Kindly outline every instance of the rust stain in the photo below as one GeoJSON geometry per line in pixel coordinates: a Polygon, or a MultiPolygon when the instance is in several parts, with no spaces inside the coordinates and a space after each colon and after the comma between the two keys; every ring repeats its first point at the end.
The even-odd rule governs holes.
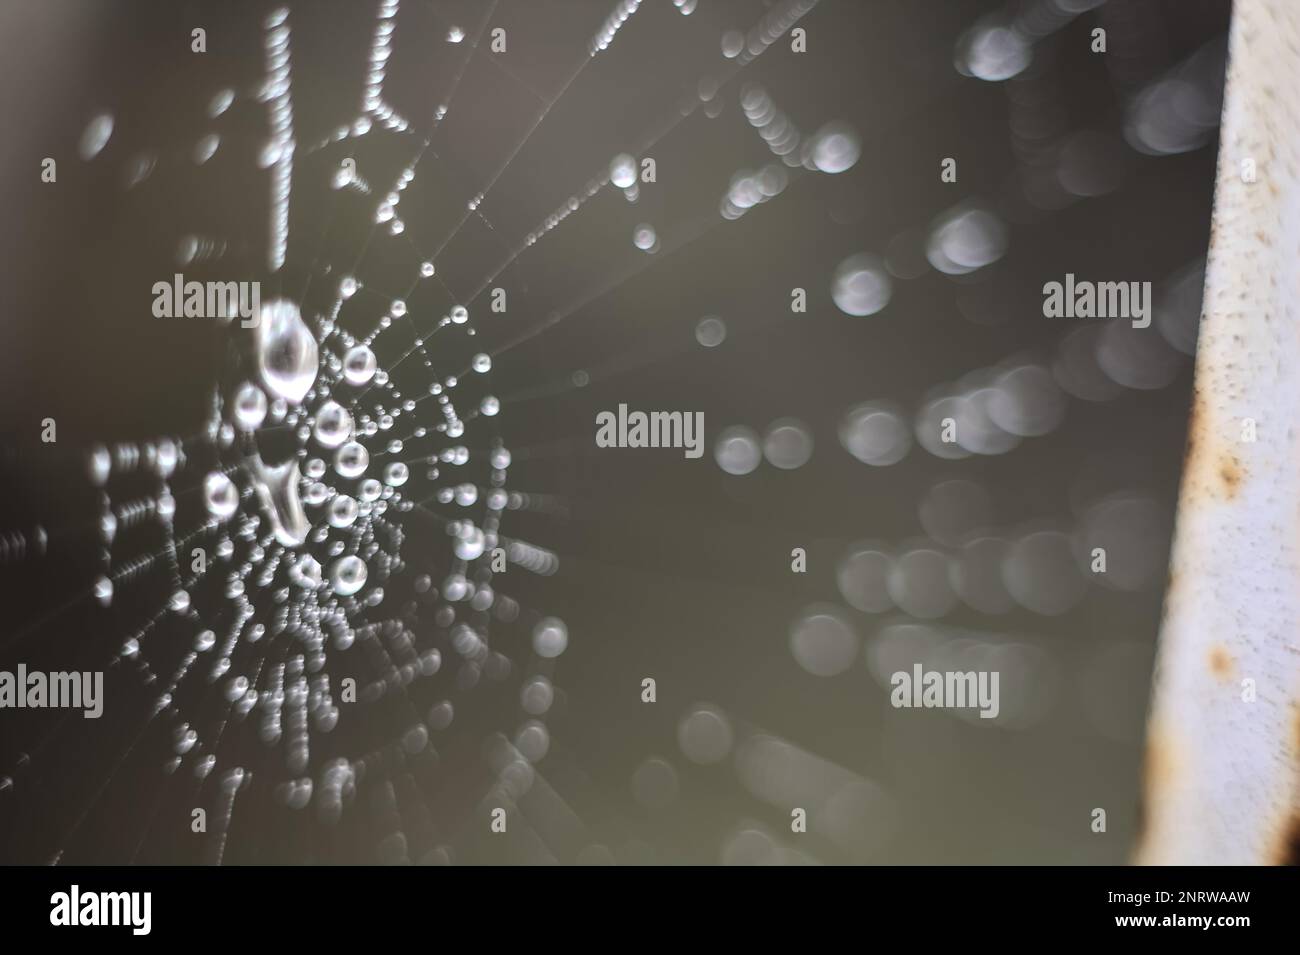
{"type": "Polygon", "coordinates": [[[1201,430],[1204,426],[1204,414],[1202,408],[1202,400],[1200,389],[1194,387],[1191,406],[1188,417],[1188,427],[1184,461],[1185,468],[1190,466],[1193,459],[1195,450],[1202,441],[1201,430]]]}
{"type": "Polygon", "coordinates": [[[1169,792],[1173,787],[1176,777],[1176,761],[1171,737],[1160,728],[1153,726],[1149,730],[1142,773],[1142,784],[1140,790],[1137,846],[1143,846],[1150,822],[1149,807],[1161,805],[1161,794],[1169,792]]]}
{"type": "Polygon", "coordinates": [[[1282,835],[1273,864],[1278,865],[1293,866],[1300,865],[1300,815],[1292,815],[1282,835]]]}
{"type": "MultiPolygon", "coordinates": [[[[1278,841],[1274,848],[1271,864],[1279,865],[1294,866],[1300,865],[1300,811],[1293,811],[1288,820],[1278,834],[1278,841]]],[[[1292,721],[1291,757],[1293,765],[1300,765],[1300,704],[1293,703],[1291,707],[1292,721]]]]}
{"type": "Polygon", "coordinates": [[[1235,497],[1244,476],[1242,468],[1236,457],[1231,454],[1224,454],[1219,461],[1219,477],[1226,497],[1230,500],[1235,497]]]}
{"type": "Polygon", "coordinates": [[[1230,680],[1234,670],[1234,660],[1227,650],[1220,644],[1214,644],[1209,650],[1209,666],[1212,673],[1221,680],[1230,680]]]}
{"type": "Polygon", "coordinates": [[[1225,448],[1225,443],[1209,431],[1211,426],[1203,395],[1198,387],[1194,392],[1188,418],[1188,427],[1184,458],[1187,490],[1192,500],[1216,497],[1231,501],[1235,499],[1247,477],[1247,472],[1234,452],[1225,448]]]}

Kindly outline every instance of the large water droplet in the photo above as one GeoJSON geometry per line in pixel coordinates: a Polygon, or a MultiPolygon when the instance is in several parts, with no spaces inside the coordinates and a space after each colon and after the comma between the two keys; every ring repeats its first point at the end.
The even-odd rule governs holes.
{"type": "Polygon", "coordinates": [[[385,467],[384,472],[384,482],[391,487],[398,487],[404,484],[409,478],[409,468],[404,462],[392,462],[385,467]]]}
{"type": "Polygon", "coordinates": [[[357,593],[363,586],[368,576],[368,572],[365,562],[355,555],[338,558],[331,566],[330,573],[330,585],[335,594],[347,596],[357,593]]]}
{"type": "Polygon", "coordinates": [[[348,442],[339,449],[334,458],[335,471],[341,476],[349,479],[358,477],[365,471],[369,461],[368,452],[364,446],[356,442],[348,442]]]}
{"type": "Polygon", "coordinates": [[[318,368],[318,347],[314,337],[303,321],[298,306],[288,299],[278,298],[262,305],[255,340],[257,370],[263,384],[274,396],[295,404],[300,403],[315,381],[318,368]]]}
{"type": "Polygon", "coordinates": [[[331,526],[338,528],[350,527],[355,521],[359,510],[357,503],[352,497],[345,495],[338,495],[330,502],[328,520],[331,526]]]}
{"type": "Polygon", "coordinates": [[[285,547],[298,547],[306,541],[310,528],[299,495],[300,472],[297,460],[293,459],[273,467],[265,465],[259,458],[253,458],[252,465],[259,501],[270,522],[277,541],[285,547]]]}
{"type": "Polygon", "coordinates": [[[323,403],[316,415],[314,434],[317,441],[326,448],[335,448],[350,438],[353,430],[353,420],[349,412],[333,400],[323,403]]]}
{"type": "Polygon", "coordinates": [[[346,354],[344,358],[344,377],[350,384],[358,386],[365,384],[374,377],[377,365],[376,357],[371,349],[367,346],[358,344],[352,347],[346,354]]]}

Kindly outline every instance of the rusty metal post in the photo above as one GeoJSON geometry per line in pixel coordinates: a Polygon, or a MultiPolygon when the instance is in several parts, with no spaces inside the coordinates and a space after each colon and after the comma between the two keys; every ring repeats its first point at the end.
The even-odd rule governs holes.
{"type": "Polygon", "coordinates": [[[1300,815],[1300,85],[1300,4],[1292,0],[1237,0],[1234,9],[1209,256],[1188,445],[1148,729],[1144,807],[1145,825],[1135,859],[1150,864],[1266,864],[1296,861],[1300,815]]]}

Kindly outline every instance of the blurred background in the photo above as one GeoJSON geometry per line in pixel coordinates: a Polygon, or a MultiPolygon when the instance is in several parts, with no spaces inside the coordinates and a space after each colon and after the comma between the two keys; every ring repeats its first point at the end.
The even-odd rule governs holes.
{"type": "MultiPolygon", "coordinates": [[[[1139,828],[1142,733],[1191,392],[1230,4],[1195,0],[952,2],[647,0],[621,18],[618,2],[406,0],[389,19],[375,2],[290,4],[294,165],[286,266],[272,275],[265,264],[270,204],[262,43],[273,4],[63,1],[0,5],[0,42],[17,78],[0,93],[3,206],[3,557],[0,668],[108,669],[106,716],[95,722],[53,711],[0,711],[0,860],[113,863],[209,861],[219,831],[224,862],[1115,863],[1126,861],[1139,828]],[[475,455],[499,438],[512,453],[502,531],[553,556],[504,574],[522,613],[493,630],[492,648],[516,664],[499,679],[464,679],[453,666],[409,689],[431,738],[413,748],[403,714],[384,702],[348,710],[303,775],[236,721],[220,687],[197,677],[169,710],[122,642],[162,615],[141,646],[154,663],[172,658],[167,576],[147,568],[116,584],[110,607],[90,598],[101,568],[100,495],[86,477],[88,447],[201,433],[215,387],[230,375],[232,325],[152,316],[152,284],[172,277],[255,280],[320,315],[345,275],[383,297],[358,296],[337,320],[362,335],[428,260],[438,275],[405,298],[413,321],[375,344],[381,367],[390,367],[456,303],[468,307],[475,335],[440,335],[429,367],[404,362],[391,376],[412,395],[486,351],[501,415],[466,434],[475,455]],[[1001,715],[890,708],[889,675],[919,662],[929,669],[999,669],[1001,715]],[[706,454],[595,447],[595,415],[619,407],[704,412],[706,454]],[[1065,278],[1153,283],[1153,324],[1044,318],[1041,287],[1065,278]],[[283,803],[276,785],[360,754],[369,759],[337,822],[283,803]],[[358,119],[378,22],[390,22],[382,103],[410,127],[334,137],[358,119]],[[567,649],[543,667],[528,655],[529,632],[553,616],[567,625],[567,649]],[[375,207],[416,156],[394,235],[375,207]],[[655,160],[656,180],[622,188],[622,154],[655,160]],[[485,810],[507,797],[516,809],[506,834],[491,833],[485,810]],[[174,764],[179,723],[199,729],[203,744],[174,764]],[[346,157],[373,189],[333,186],[346,157]],[[189,832],[190,809],[223,819],[206,838],[189,832]],[[237,797],[225,797],[229,767],[246,770],[237,797]],[[957,445],[937,440],[944,417],[958,421],[957,445]],[[57,158],[57,183],[40,182],[41,158],[57,158]],[[793,807],[808,810],[808,833],[790,831],[793,807]],[[429,708],[452,702],[456,718],[443,727],[429,708]],[[41,443],[42,419],[57,420],[58,442],[41,443]],[[791,49],[791,27],[806,30],[806,53],[791,49]],[[1095,547],[1106,548],[1106,574],[1090,570],[1095,547]],[[807,572],[792,573],[792,549],[805,549],[807,572]],[[806,290],[807,312],[792,312],[792,289],[806,290]],[[492,288],[506,290],[507,310],[491,311],[492,288]],[[193,28],[206,30],[206,53],[191,50],[193,28]]],[[[414,512],[403,519],[405,568],[385,588],[418,646],[448,648],[454,632],[418,580],[448,573],[446,534],[414,512]]],[[[203,523],[194,474],[177,498],[177,533],[203,523]]],[[[144,533],[114,542],[114,568],[161,545],[144,533]]],[[[153,491],[111,486],[114,505],[153,491]]],[[[249,659],[285,653],[268,640],[249,659]]],[[[224,613],[219,586],[204,605],[224,613]]]]}

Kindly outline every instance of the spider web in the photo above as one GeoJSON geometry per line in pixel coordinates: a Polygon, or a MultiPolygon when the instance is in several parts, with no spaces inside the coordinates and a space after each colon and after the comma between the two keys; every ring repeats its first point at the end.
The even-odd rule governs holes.
{"type": "MultiPolygon", "coordinates": [[[[83,599],[102,605],[114,637],[110,685],[137,705],[123,743],[58,813],[41,858],[56,861],[95,856],[106,819],[127,818],[115,859],[459,861],[484,857],[491,810],[504,806],[514,827],[523,797],[542,793],[580,831],[585,828],[536,765],[556,751],[548,720],[565,695],[553,680],[568,628],[548,611],[546,579],[560,568],[556,552],[512,529],[537,515],[564,517],[567,502],[514,487],[511,466],[539,448],[507,446],[500,429],[520,407],[587,383],[583,371],[552,389],[524,389],[498,377],[529,341],[802,181],[824,179],[854,163],[863,143],[841,122],[803,130],[780,89],[744,72],[816,5],[808,0],[739,6],[752,20],[721,35],[721,65],[683,82],[681,104],[662,116],[632,118],[625,148],[532,191],[549,209],[522,231],[501,226],[525,152],[595,61],[610,54],[643,4],[627,0],[583,8],[551,88],[535,87],[489,49],[498,5],[381,0],[314,15],[307,6],[268,7],[246,37],[261,54],[255,79],[214,89],[189,109],[203,127],[180,151],[128,144],[125,116],[94,119],[81,140],[88,162],[121,161],[127,189],[147,203],[154,178],[178,165],[197,191],[235,166],[249,184],[239,200],[258,213],[248,229],[184,231],[170,242],[185,278],[261,279],[264,324],[251,331],[230,315],[219,334],[206,417],[194,433],[109,444],[92,449],[84,468],[97,494],[97,565],[83,599]],[[636,182],[639,158],[691,133],[690,116],[716,117],[736,104],[766,156],[712,188],[716,206],[658,234],[654,191],[636,182]],[[529,261],[542,273],[564,250],[563,226],[612,194],[640,211],[632,236],[617,235],[622,258],[591,253],[590,280],[550,301],[529,298],[529,261]],[[493,139],[494,116],[477,115],[475,130],[493,141],[488,161],[465,169],[451,149],[472,64],[501,82],[519,116],[493,139]],[[320,55],[320,32],[338,31],[364,50],[360,68],[319,92],[303,88],[303,46],[320,55]],[[126,797],[128,777],[162,767],[165,783],[126,797]],[[306,540],[285,544],[294,511],[293,492],[305,503],[306,540]],[[510,285],[511,321],[493,327],[495,290],[510,285]],[[207,831],[180,847],[193,807],[206,809],[207,831]],[[276,395],[308,365],[312,375],[299,401],[276,395]],[[266,818],[289,819],[283,838],[267,838],[266,818]],[[438,63],[437,83],[411,68],[412,60],[438,63]],[[344,701],[344,680],[356,681],[356,702],[344,701]],[[498,546],[510,571],[493,569],[498,546]]],[[[1031,359],[1019,351],[912,399],[851,405],[837,423],[844,451],[865,465],[891,465],[916,443],[937,460],[1002,456],[1056,429],[1068,395],[1091,403],[1170,384],[1184,359],[1118,328],[1072,330],[1031,359]],[[944,418],[961,423],[959,444],[937,440],[944,418]],[[883,453],[869,425],[904,436],[883,453]],[[1096,364],[1102,337],[1110,344],[1110,374],[1096,364]]],[[[983,268],[993,282],[956,287],[959,307],[976,325],[995,318],[996,261],[1007,248],[1008,225],[984,203],[963,203],[905,229],[885,248],[845,259],[829,278],[839,312],[862,317],[884,308],[893,290],[933,269],[959,280],[983,268]]],[[[786,765],[878,806],[867,780],[778,740],[757,724],[711,706],[686,709],[677,736],[688,761],[707,764],[736,745],[741,785],[766,801],[759,764],[786,765]]],[[[723,471],[739,475],[778,458],[755,431],[737,426],[719,434],[713,456],[723,471]]],[[[79,715],[42,726],[8,776],[21,790],[78,729],[79,715]]],[[[1055,212],[1082,197],[1040,182],[1047,148],[1018,155],[1020,176],[1043,190],[1041,211],[1055,212]]],[[[851,546],[838,589],[855,610],[878,612],[851,581],[864,564],[891,556],[851,546]]],[[[1012,115],[1050,100],[1051,77],[1035,71],[1008,94],[1012,115]]],[[[0,557],[11,561],[46,548],[45,530],[6,537],[0,557]]],[[[1045,38],[1071,18],[1034,26],[1042,5],[1029,5],[1021,19],[1045,38]]],[[[57,611],[9,642],[27,644],[57,623],[57,611]]],[[[979,60],[965,37],[957,43],[958,70],[979,60]]],[[[605,367],[606,375],[648,360],[637,354],[605,367]]],[[[931,619],[929,608],[900,599],[904,614],[931,619]]],[[[653,782],[665,768],[648,760],[637,773],[653,782]]],[[[573,856],[542,844],[535,859],[573,856]]]]}

